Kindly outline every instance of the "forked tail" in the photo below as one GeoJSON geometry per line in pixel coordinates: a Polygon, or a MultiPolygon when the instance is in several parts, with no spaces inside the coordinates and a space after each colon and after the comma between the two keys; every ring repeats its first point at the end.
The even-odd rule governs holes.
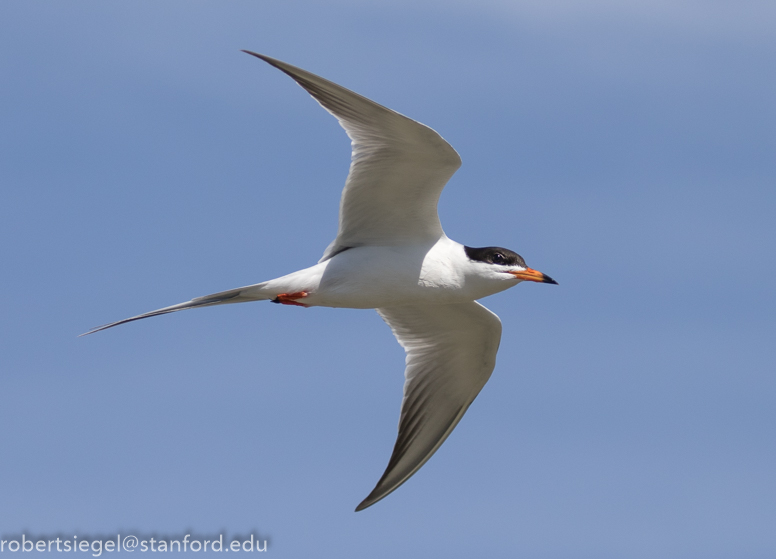
{"type": "Polygon", "coordinates": [[[266,283],[263,283],[212,294],[206,296],[195,298],[190,301],[174,305],[101,326],[94,328],[79,336],[84,336],[119,325],[134,321],[187,309],[219,305],[272,299],[275,295],[274,293],[266,292],[262,289],[266,283]]]}

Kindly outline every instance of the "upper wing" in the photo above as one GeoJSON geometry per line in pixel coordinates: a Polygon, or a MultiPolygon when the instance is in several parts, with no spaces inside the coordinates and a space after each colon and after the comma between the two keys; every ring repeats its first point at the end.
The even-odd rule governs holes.
{"type": "Polygon", "coordinates": [[[338,235],[325,252],[322,261],[347,248],[366,245],[392,245],[437,240],[443,233],[437,212],[437,202],[444,186],[462,162],[456,151],[432,129],[395,112],[347,89],[299,68],[257,53],[244,51],[265,61],[290,76],[336,118],[352,140],[352,162],[341,200],[338,235]]]}
{"type": "Polygon", "coordinates": [[[404,392],[397,441],[385,472],[369,496],[357,507],[357,511],[372,505],[396,489],[418,470],[440,446],[452,431],[489,378],[493,370],[501,336],[501,322],[496,315],[477,302],[459,304],[382,308],[378,311],[407,353],[404,392]]]}

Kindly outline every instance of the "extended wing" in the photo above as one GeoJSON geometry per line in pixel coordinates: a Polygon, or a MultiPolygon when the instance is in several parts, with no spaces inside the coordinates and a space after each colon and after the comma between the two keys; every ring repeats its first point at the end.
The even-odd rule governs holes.
{"type": "Polygon", "coordinates": [[[501,337],[501,322],[495,314],[475,301],[461,304],[396,307],[377,309],[406,352],[405,382],[398,437],[388,465],[383,475],[369,496],[357,507],[357,511],[369,507],[396,489],[417,471],[441,445],[457,424],[489,378],[495,366],[495,360],[501,337]]]}
{"type": "Polygon", "coordinates": [[[265,61],[290,76],[336,118],[352,140],[352,160],[349,174],[341,197],[338,235],[323,254],[322,261],[347,248],[368,245],[400,245],[434,241],[444,234],[437,213],[437,202],[444,186],[462,162],[456,151],[432,129],[336,84],[299,68],[257,53],[244,51],[265,61]]]}

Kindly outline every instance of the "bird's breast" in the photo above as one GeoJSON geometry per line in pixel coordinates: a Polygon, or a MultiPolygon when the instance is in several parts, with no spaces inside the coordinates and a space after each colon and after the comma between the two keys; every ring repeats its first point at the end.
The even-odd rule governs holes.
{"type": "Polygon", "coordinates": [[[319,282],[304,302],[313,306],[360,308],[376,308],[426,302],[451,302],[460,291],[460,282],[446,269],[427,265],[428,247],[372,247],[351,248],[318,265],[324,267],[319,282]]]}
{"type": "Polygon", "coordinates": [[[448,245],[437,245],[410,247],[356,247],[345,251],[311,269],[319,272],[311,275],[320,278],[316,286],[312,286],[304,303],[313,306],[357,308],[374,308],[418,304],[445,304],[471,301],[501,290],[490,290],[470,281],[463,266],[452,257],[448,245]]]}

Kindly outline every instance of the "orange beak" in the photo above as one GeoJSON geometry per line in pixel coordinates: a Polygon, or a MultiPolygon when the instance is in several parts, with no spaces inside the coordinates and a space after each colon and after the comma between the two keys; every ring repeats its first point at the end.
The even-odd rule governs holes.
{"type": "Polygon", "coordinates": [[[530,268],[526,268],[525,270],[521,271],[509,271],[508,273],[512,275],[521,280],[537,282],[542,283],[557,284],[557,282],[550,277],[538,271],[534,270],[530,268]]]}

